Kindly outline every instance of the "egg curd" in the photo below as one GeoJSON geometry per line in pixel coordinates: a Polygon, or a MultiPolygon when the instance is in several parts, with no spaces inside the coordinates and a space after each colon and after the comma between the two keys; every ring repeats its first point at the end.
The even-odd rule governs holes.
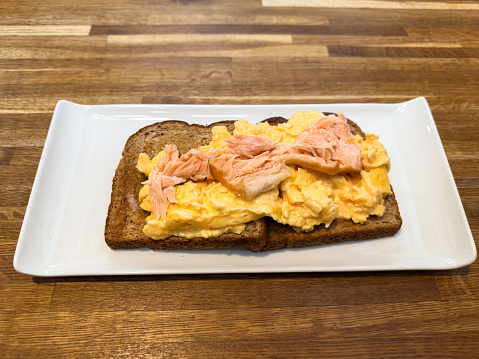
{"type": "MultiPolygon", "coordinates": [[[[290,166],[293,175],[286,179],[276,188],[250,199],[238,196],[217,181],[189,182],[175,186],[177,203],[169,204],[165,220],[155,218],[152,214],[146,218],[147,222],[143,230],[148,237],[155,239],[162,239],[174,235],[188,238],[201,237],[208,238],[231,232],[239,234],[244,231],[247,222],[268,216],[280,223],[290,226],[297,231],[310,231],[323,222],[327,228],[335,219],[350,219],[357,223],[364,223],[370,215],[382,216],[384,212],[384,198],[392,193],[388,176],[390,160],[385,149],[375,134],[367,134],[365,141],[358,135],[353,139],[358,142],[361,148],[361,158],[364,169],[360,173],[330,175],[296,166],[290,166]]],[[[233,134],[258,135],[280,143],[294,143],[295,137],[320,118],[322,113],[308,111],[296,113],[287,123],[272,127],[268,123],[251,124],[244,120],[236,121],[233,134]]],[[[203,152],[224,147],[228,144],[224,140],[232,137],[223,125],[212,128],[212,142],[198,149],[203,152]]],[[[164,150],[151,159],[145,154],[140,154],[137,168],[149,178],[164,150]]],[[[139,199],[144,210],[153,212],[147,184],[140,190],[139,199]]]]}

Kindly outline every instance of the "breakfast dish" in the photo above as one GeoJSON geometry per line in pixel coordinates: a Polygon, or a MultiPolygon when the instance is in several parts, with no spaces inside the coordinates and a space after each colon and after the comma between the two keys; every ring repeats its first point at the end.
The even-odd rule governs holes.
{"type": "Polygon", "coordinates": [[[402,220],[388,178],[390,160],[386,150],[374,134],[365,134],[357,125],[342,114],[301,111],[292,115],[289,120],[277,116],[255,125],[244,120],[216,122],[208,126],[190,125],[184,122],[168,121],[147,126],[134,134],[128,140],[114,178],[111,200],[105,230],[106,243],[113,249],[127,248],[178,249],[245,248],[255,252],[277,249],[303,247],[375,238],[394,235],[401,228],[402,220]]]}
{"type": "Polygon", "coordinates": [[[469,265],[476,257],[476,248],[433,118],[425,99],[420,98],[395,104],[228,105],[109,105],[89,106],[60,101],[55,110],[19,236],[13,264],[16,271],[35,276],[122,275],[224,273],[320,272],[451,269],[469,265]],[[140,129],[158,122],[179,121],[207,126],[213,122],[244,119],[253,124],[279,114],[288,117],[306,108],[315,111],[335,111],[344,113],[366,131],[377,134],[387,150],[391,161],[390,178],[403,220],[401,228],[395,236],[365,241],[351,241],[339,244],[258,252],[241,249],[225,249],[202,251],[193,250],[169,251],[144,249],[113,250],[105,243],[104,232],[108,209],[111,199],[112,180],[128,138],[140,129]]]}

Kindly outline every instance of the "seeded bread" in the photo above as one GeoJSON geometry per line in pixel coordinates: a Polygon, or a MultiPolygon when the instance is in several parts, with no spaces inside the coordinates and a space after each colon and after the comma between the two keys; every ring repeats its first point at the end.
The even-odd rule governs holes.
{"type": "MultiPolygon", "coordinates": [[[[139,191],[146,176],[136,169],[139,154],[143,152],[153,157],[168,144],[176,144],[181,154],[193,148],[208,144],[211,140],[211,127],[221,125],[226,126],[230,134],[234,128],[234,121],[217,122],[208,126],[192,125],[179,121],[166,121],[148,126],[140,130],[128,139],[113,180],[111,199],[105,229],[105,241],[113,249],[149,248],[167,250],[182,250],[226,248],[244,248],[256,252],[288,248],[307,247],[319,245],[392,236],[400,229],[402,222],[394,193],[385,199],[385,214],[381,217],[372,216],[363,224],[356,224],[349,220],[335,220],[328,229],[321,225],[316,227],[313,231],[305,233],[297,233],[289,227],[278,223],[268,217],[247,223],[245,232],[238,234],[228,233],[212,238],[196,238],[190,239],[174,236],[161,240],[155,240],[148,237],[143,233],[142,229],[146,223],[145,220],[149,213],[141,208],[138,198],[139,191]]],[[[348,125],[353,135],[357,134],[365,138],[364,132],[353,122],[348,119],[348,125]]],[[[264,120],[273,125],[286,122],[281,116],[264,120]]]]}

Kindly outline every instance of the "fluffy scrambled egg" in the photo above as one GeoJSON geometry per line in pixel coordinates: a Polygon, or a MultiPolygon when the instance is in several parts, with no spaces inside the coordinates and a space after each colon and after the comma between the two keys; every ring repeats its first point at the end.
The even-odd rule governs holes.
{"type": "MultiPolygon", "coordinates": [[[[391,193],[388,175],[390,160],[384,148],[376,135],[368,134],[364,141],[360,136],[355,136],[355,140],[360,144],[362,161],[364,170],[356,174],[338,174],[333,176],[296,166],[291,166],[292,176],[283,181],[279,186],[252,199],[247,199],[236,195],[218,182],[189,182],[175,186],[177,203],[169,204],[166,220],[158,220],[153,215],[147,216],[147,223],[143,230],[147,236],[156,239],[166,238],[173,235],[189,238],[202,237],[206,238],[220,235],[227,232],[242,233],[247,222],[268,216],[280,223],[288,225],[298,231],[312,231],[316,225],[323,223],[328,227],[336,218],[351,219],[357,223],[364,223],[370,215],[382,216],[384,212],[383,199],[391,193]]],[[[294,143],[296,136],[321,117],[321,113],[309,111],[296,113],[287,123],[272,127],[268,123],[251,124],[244,120],[236,121],[234,134],[257,135],[282,143],[294,143]]],[[[210,144],[199,148],[202,152],[225,147],[225,139],[232,137],[223,126],[213,127],[213,136],[210,144]]],[[[151,159],[145,154],[140,154],[137,168],[149,177],[159,159],[164,153],[163,151],[151,159]]],[[[152,208],[148,191],[148,185],[144,185],[139,194],[142,209],[152,212],[152,208]]]]}

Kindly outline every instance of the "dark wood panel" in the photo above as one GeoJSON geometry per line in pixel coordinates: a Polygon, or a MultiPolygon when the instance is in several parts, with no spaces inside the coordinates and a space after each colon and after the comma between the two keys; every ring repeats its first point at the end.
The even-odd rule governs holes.
{"type": "Polygon", "coordinates": [[[329,81],[333,84],[341,75],[342,81],[347,82],[359,83],[368,82],[368,83],[377,82],[403,83],[406,85],[413,83],[445,84],[450,85],[450,76],[452,70],[457,81],[465,85],[476,85],[479,81],[479,72],[463,70],[459,64],[455,69],[444,69],[436,71],[432,70],[390,70],[375,68],[372,66],[362,69],[352,69],[345,65],[344,68],[330,69],[326,72],[324,68],[294,69],[287,69],[281,68],[277,69],[269,65],[274,63],[265,61],[263,68],[233,70],[232,75],[233,82],[250,81],[260,82],[273,81],[280,76],[286,81],[294,82],[303,81],[309,81],[314,78],[323,83],[329,81]]]}
{"type": "MultiPolygon", "coordinates": [[[[366,70],[399,71],[407,72],[412,71],[436,71],[457,70],[470,71],[472,74],[478,70],[476,59],[450,58],[436,58],[433,63],[427,58],[396,58],[376,57],[372,58],[362,57],[342,57],[320,58],[310,58],[298,55],[293,57],[286,57],[240,58],[232,58],[232,64],[233,70],[263,69],[267,68],[271,70],[273,69],[290,71],[295,70],[324,70],[346,69],[349,70],[366,70]]],[[[441,98],[440,101],[448,101],[448,98],[441,98]]],[[[348,39],[355,40],[353,36],[348,39]]]]}
{"type": "Polygon", "coordinates": [[[93,25],[91,30],[90,35],[104,35],[165,34],[272,34],[311,35],[318,34],[351,35],[400,36],[407,36],[404,28],[400,26],[390,26],[348,25],[338,26],[316,25],[232,25],[161,25],[127,26],[109,26],[93,25]]]}
{"type": "Polygon", "coordinates": [[[120,282],[114,286],[110,283],[65,283],[57,288],[49,310],[63,312],[77,307],[86,312],[97,311],[115,311],[120,309],[153,311],[161,305],[163,311],[178,308],[182,310],[228,308],[254,308],[273,307],[277,308],[296,307],[316,307],[336,305],[400,302],[417,302],[433,298],[431,293],[436,292],[436,301],[440,298],[434,279],[430,277],[396,277],[393,285],[389,278],[382,280],[374,277],[368,278],[347,278],[338,283],[337,278],[320,278],[262,279],[247,278],[243,279],[216,279],[213,287],[211,280],[181,281],[154,281],[143,284],[141,293],[137,293],[138,287],[137,282],[120,282]],[[81,292],[74,299],[78,304],[72,303],[71,291],[81,292]],[[187,288],[196,294],[186,297],[182,295],[187,288]],[[288,298],[280,295],[283,291],[289,292],[288,298]],[[67,303],[63,298],[69,298],[67,303]]]}
{"type": "MultiPolygon", "coordinates": [[[[152,341],[173,342],[180,343],[194,339],[207,341],[219,336],[224,341],[243,340],[253,336],[258,339],[277,341],[290,340],[299,336],[308,340],[309,345],[315,345],[310,341],[319,336],[325,340],[333,340],[339,338],[372,338],[382,334],[384,341],[390,336],[394,338],[416,335],[456,335],[479,332],[478,324],[469,318],[475,315],[474,300],[456,307],[455,302],[448,301],[439,303],[415,303],[322,307],[273,308],[266,312],[261,308],[256,309],[178,310],[174,311],[162,310],[140,312],[136,311],[98,312],[85,313],[81,319],[76,313],[20,313],[11,318],[13,326],[6,330],[4,321],[0,322],[11,345],[40,346],[49,343],[79,343],[85,341],[98,345],[115,338],[124,344],[138,342],[138,336],[152,341]],[[35,337],[21,336],[17,332],[39,331],[35,337]],[[391,317],[396,318],[396,323],[391,323],[391,317]],[[57,335],[52,335],[52,324],[57,335]],[[145,325],[150,326],[147,331],[145,325]]],[[[477,342],[468,344],[477,347],[477,342]]]]}
{"type": "MultiPolygon", "coordinates": [[[[387,10],[370,8],[358,9],[307,9],[311,11],[320,11],[328,17],[330,23],[335,23],[339,25],[345,25],[353,23],[371,23],[377,25],[381,24],[392,25],[414,26],[426,28],[445,27],[452,29],[459,27],[468,27],[471,29],[478,29],[478,24],[474,17],[475,11],[457,10],[452,7],[449,9],[436,10],[432,9],[409,9],[387,10]]],[[[478,4],[475,0],[472,4],[478,4]]]]}
{"type": "Polygon", "coordinates": [[[436,47],[370,47],[348,46],[340,46],[328,45],[328,52],[331,57],[379,57],[422,58],[428,58],[432,57],[437,58],[476,58],[479,53],[479,49],[472,48],[436,47]]]}
{"type": "Polygon", "coordinates": [[[27,358],[51,357],[66,357],[78,347],[83,348],[78,356],[87,358],[92,356],[109,357],[158,357],[179,358],[190,357],[199,358],[224,357],[247,358],[258,356],[267,357],[271,356],[270,342],[274,341],[276,356],[280,358],[295,357],[299,358],[322,357],[346,357],[353,353],[359,357],[416,358],[448,358],[452,357],[461,358],[474,358],[470,355],[479,349],[474,340],[479,335],[475,332],[465,333],[419,334],[404,336],[384,335],[384,333],[368,337],[363,336],[345,335],[339,338],[322,338],[320,327],[315,335],[310,337],[309,341],[299,341],[295,338],[267,339],[252,334],[225,339],[220,334],[207,340],[201,339],[193,339],[180,342],[168,341],[148,341],[145,335],[135,335],[126,343],[116,341],[108,346],[103,345],[97,340],[92,341],[80,340],[67,343],[52,343],[48,342],[42,345],[30,345],[21,349],[17,346],[7,346],[4,352],[5,358],[17,358],[21,356],[25,357],[26,352],[30,354],[27,358]],[[442,345],[432,345],[438,340],[442,345]],[[457,343],[469,343],[464,346],[457,343]],[[384,346],[384,342],[391,343],[384,346]]]}

